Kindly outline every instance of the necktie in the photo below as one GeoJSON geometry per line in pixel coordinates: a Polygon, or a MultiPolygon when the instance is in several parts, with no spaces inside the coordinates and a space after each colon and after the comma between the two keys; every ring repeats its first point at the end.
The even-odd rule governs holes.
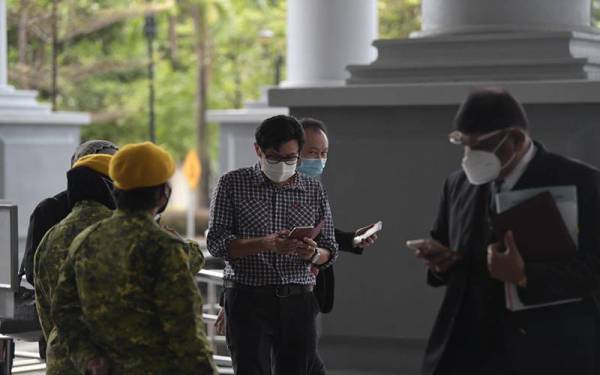
{"type": "Polygon", "coordinates": [[[488,209],[489,207],[489,214],[492,216],[496,214],[497,214],[496,205],[496,198],[495,200],[496,195],[502,191],[502,186],[504,182],[503,180],[498,180],[491,182],[489,185],[489,195],[490,193],[489,200],[490,198],[488,209]]]}
{"type": "Polygon", "coordinates": [[[504,181],[502,180],[497,180],[490,183],[488,189],[489,193],[488,210],[487,215],[486,215],[489,228],[489,242],[487,243],[492,243],[498,240],[494,234],[494,232],[492,220],[495,215],[497,215],[496,204],[496,200],[495,198],[498,193],[501,192],[501,188],[504,181]]]}

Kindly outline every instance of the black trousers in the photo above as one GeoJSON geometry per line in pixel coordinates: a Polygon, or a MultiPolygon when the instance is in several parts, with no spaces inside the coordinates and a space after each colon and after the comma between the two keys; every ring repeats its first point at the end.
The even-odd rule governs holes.
{"type": "Polygon", "coordinates": [[[232,358],[235,375],[309,375],[316,364],[316,347],[317,343],[315,318],[319,310],[318,304],[312,292],[308,292],[281,297],[276,296],[273,292],[257,289],[246,289],[232,288],[225,291],[226,334],[227,342],[232,358]]]}
{"type": "Polygon", "coordinates": [[[510,362],[505,349],[500,347],[498,349],[486,351],[458,345],[454,341],[453,346],[449,348],[443,356],[435,373],[437,375],[452,375],[456,374],[465,375],[517,375],[510,362]],[[468,356],[464,355],[468,352],[468,356]]]}
{"type": "MultiPolygon", "coordinates": [[[[464,298],[461,311],[456,318],[454,327],[445,351],[435,371],[435,375],[517,375],[509,358],[504,337],[504,293],[502,284],[489,280],[469,285],[464,298]]],[[[482,274],[483,270],[474,270],[474,274],[482,274]]]]}
{"type": "Polygon", "coordinates": [[[313,375],[325,375],[326,373],[326,368],[317,350],[315,361],[312,367],[310,374],[313,375]]]}

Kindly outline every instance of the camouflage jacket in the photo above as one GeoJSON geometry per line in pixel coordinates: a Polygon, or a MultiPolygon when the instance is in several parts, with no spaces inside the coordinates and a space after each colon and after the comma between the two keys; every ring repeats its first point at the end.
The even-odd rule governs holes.
{"type": "Polygon", "coordinates": [[[73,360],[81,370],[85,368],[89,360],[102,356],[109,360],[112,374],[217,374],[205,333],[202,317],[202,303],[199,291],[190,269],[189,245],[159,227],[147,213],[118,210],[112,217],[88,228],[74,240],[69,250],[69,256],[61,272],[52,305],[52,315],[60,340],[65,343],[73,360]]]}
{"type": "Polygon", "coordinates": [[[78,202],[73,208],[69,215],[49,230],[40,243],[35,253],[34,262],[36,305],[43,333],[47,341],[47,375],[60,374],[65,375],[78,373],[68,356],[64,347],[58,343],[54,326],[50,318],[50,307],[58,277],[59,271],[67,257],[69,247],[74,238],[86,228],[95,223],[111,216],[112,211],[100,203],[91,200],[78,202]]]}

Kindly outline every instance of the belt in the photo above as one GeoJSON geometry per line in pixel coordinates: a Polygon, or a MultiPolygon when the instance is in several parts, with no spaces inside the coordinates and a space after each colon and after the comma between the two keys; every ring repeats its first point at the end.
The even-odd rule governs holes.
{"type": "Polygon", "coordinates": [[[282,297],[282,298],[298,294],[308,293],[313,291],[313,285],[291,284],[272,285],[258,286],[251,286],[238,283],[232,280],[224,280],[224,288],[229,289],[234,289],[245,290],[253,292],[266,293],[274,294],[278,297],[282,297]]]}

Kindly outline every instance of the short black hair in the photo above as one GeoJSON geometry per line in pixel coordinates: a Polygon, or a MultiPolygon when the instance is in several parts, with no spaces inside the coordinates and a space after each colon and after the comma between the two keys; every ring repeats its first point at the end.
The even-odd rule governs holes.
{"type": "Polygon", "coordinates": [[[312,130],[320,130],[327,135],[328,133],[327,128],[323,122],[319,120],[312,118],[304,118],[300,120],[299,121],[305,131],[309,129],[312,130]]]}
{"type": "Polygon", "coordinates": [[[472,91],[457,112],[454,122],[455,129],[468,134],[479,133],[487,133],[512,127],[528,128],[528,120],[524,109],[520,103],[505,89],[494,87],[482,88],[472,91]]]}
{"type": "Polygon", "coordinates": [[[305,142],[305,138],[303,129],[297,119],[291,116],[283,115],[278,115],[265,120],[260,124],[255,133],[255,140],[262,150],[272,148],[278,151],[283,144],[293,140],[297,141],[299,146],[299,150],[301,150],[305,142]]]}
{"type": "Polygon", "coordinates": [[[159,207],[159,195],[166,189],[167,183],[156,186],[140,188],[128,190],[115,189],[114,192],[117,208],[133,211],[144,211],[159,207]]]}

